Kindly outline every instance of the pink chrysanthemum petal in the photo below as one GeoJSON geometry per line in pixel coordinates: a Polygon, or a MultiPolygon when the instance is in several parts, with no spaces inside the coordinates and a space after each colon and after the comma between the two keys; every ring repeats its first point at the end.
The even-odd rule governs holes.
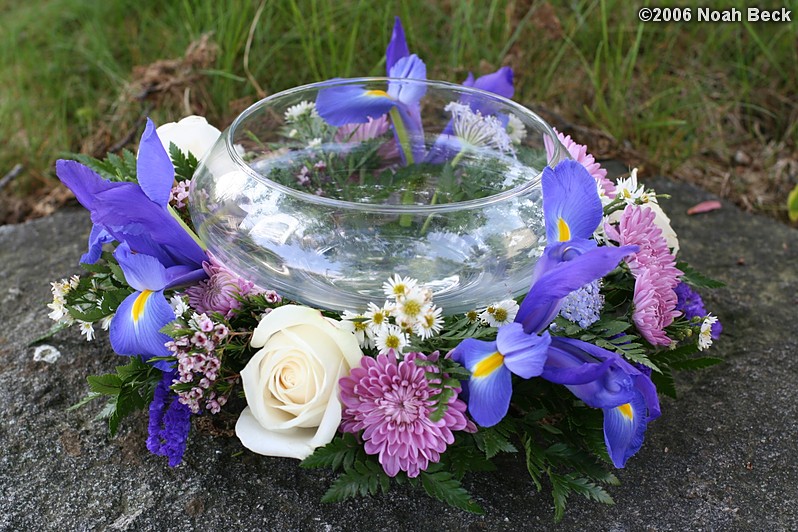
{"type": "Polygon", "coordinates": [[[400,363],[393,352],[375,358],[363,357],[360,368],[354,368],[348,376],[340,379],[340,392],[343,409],[341,431],[356,433],[363,431],[361,435],[366,453],[379,455],[379,461],[388,476],[395,476],[400,471],[405,471],[409,477],[417,477],[430,463],[439,461],[440,455],[454,440],[453,431],[469,429],[470,425],[465,416],[466,404],[455,395],[448,404],[449,408],[441,420],[434,422],[430,418],[434,405],[434,396],[440,393],[440,389],[431,388],[426,372],[436,370],[415,365],[415,360],[434,360],[437,354],[427,356],[420,353],[409,353],[400,363]]]}
{"type": "MultiPolygon", "coordinates": [[[[560,141],[567,150],[573,159],[583,165],[594,178],[601,187],[605,195],[610,199],[614,199],[616,192],[616,186],[607,177],[607,172],[595,159],[592,155],[587,152],[586,146],[577,143],[569,136],[564,135],[554,128],[555,133],[560,141]]],[[[544,141],[548,156],[551,157],[554,149],[553,142],[548,137],[544,137],[544,141]]]]}
{"type": "Polygon", "coordinates": [[[626,259],[635,281],[633,321],[643,337],[653,345],[668,345],[672,342],[663,331],[680,313],[676,309],[678,299],[674,290],[678,283],[682,272],[675,267],[675,258],[671,253],[661,230],[654,224],[655,214],[653,210],[644,206],[628,205],[623,212],[617,228],[609,224],[604,225],[607,235],[621,245],[638,245],[641,250],[626,259]]]}

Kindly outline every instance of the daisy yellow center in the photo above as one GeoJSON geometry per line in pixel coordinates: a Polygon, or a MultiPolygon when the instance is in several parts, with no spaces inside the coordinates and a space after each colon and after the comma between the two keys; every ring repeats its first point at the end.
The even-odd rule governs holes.
{"type": "Polygon", "coordinates": [[[381,313],[375,313],[372,319],[372,320],[375,324],[379,325],[383,323],[385,317],[383,313],[379,312],[381,313]]]}
{"type": "Polygon", "coordinates": [[[627,418],[628,420],[632,420],[633,418],[633,411],[630,403],[626,403],[617,407],[623,416],[627,418]]]}
{"type": "Polygon", "coordinates": [[[387,348],[394,349],[398,349],[400,345],[400,338],[394,335],[388,335],[385,340],[385,344],[387,348]]]}
{"type": "Polygon", "coordinates": [[[498,352],[493,353],[476,364],[473,373],[473,378],[478,378],[487,376],[491,374],[503,364],[504,356],[498,352]]]}
{"type": "Polygon", "coordinates": [[[507,310],[503,308],[498,308],[493,312],[494,317],[497,322],[504,322],[507,320],[508,316],[507,310]]]}
{"type": "Polygon", "coordinates": [[[419,301],[409,300],[403,306],[404,313],[409,316],[417,316],[421,311],[421,305],[417,302],[419,301]]]}

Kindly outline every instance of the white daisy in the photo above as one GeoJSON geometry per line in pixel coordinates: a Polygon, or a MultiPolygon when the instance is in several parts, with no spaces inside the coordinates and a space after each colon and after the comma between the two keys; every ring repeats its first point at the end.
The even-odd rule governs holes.
{"type": "Polygon", "coordinates": [[[388,353],[391,349],[400,354],[402,350],[408,343],[408,338],[406,333],[401,330],[397,325],[389,325],[381,330],[375,339],[376,346],[380,354],[388,353]]]}
{"type": "Polygon", "coordinates": [[[368,310],[364,313],[364,317],[367,318],[367,326],[375,332],[379,331],[388,325],[388,319],[391,314],[391,309],[387,302],[384,307],[380,307],[373,303],[368,303],[368,310]]]}
{"type": "Polygon", "coordinates": [[[87,322],[78,320],[79,328],[82,335],[86,336],[86,341],[90,341],[94,339],[94,330],[92,322],[87,322]]]}
{"type": "Polygon", "coordinates": [[[503,325],[511,323],[515,318],[519,310],[519,306],[513,299],[507,299],[488,306],[480,313],[479,318],[492,327],[499,327],[503,325]]]}
{"type": "Polygon", "coordinates": [[[711,334],[712,325],[718,321],[718,318],[709,314],[704,320],[701,325],[698,341],[698,347],[700,351],[708,348],[712,345],[713,341],[711,334]]]}
{"type": "Polygon", "coordinates": [[[634,168],[627,178],[618,179],[616,185],[616,198],[623,198],[627,204],[632,204],[652,202],[656,202],[656,196],[648,193],[644,185],[638,184],[637,175],[637,168],[634,168]]]}
{"type": "Polygon", "coordinates": [[[114,315],[112,314],[101,319],[100,324],[101,329],[106,331],[110,328],[109,327],[114,315]]]}
{"type": "Polygon", "coordinates": [[[506,130],[508,135],[513,144],[520,144],[526,136],[527,132],[524,124],[515,114],[509,114],[506,130]]]}
{"type": "Polygon", "coordinates": [[[305,117],[315,118],[319,116],[314,102],[303,101],[290,107],[285,111],[284,118],[287,123],[293,123],[305,117]]]}
{"type": "Polygon", "coordinates": [[[369,327],[365,319],[366,319],[365,315],[346,310],[341,315],[342,320],[352,325],[352,331],[356,338],[361,348],[367,348],[372,347],[371,337],[367,333],[369,327]]]}
{"type": "Polygon", "coordinates": [[[439,333],[445,323],[441,315],[442,309],[433,305],[429,307],[427,311],[416,324],[413,331],[422,339],[426,339],[439,333]]]}
{"type": "Polygon", "coordinates": [[[412,328],[430,308],[425,291],[417,287],[408,290],[402,299],[398,299],[395,309],[395,314],[397,319],[405,323],[412,328]]]}
{"type": "Polygon", "coordinates": [[[403,278],[397,274],[393,275],[387,282],[383,283],[383,290],[387,297],[392,297],[398,301],[417,286],[417,280],[407,277],[403,278]]]}

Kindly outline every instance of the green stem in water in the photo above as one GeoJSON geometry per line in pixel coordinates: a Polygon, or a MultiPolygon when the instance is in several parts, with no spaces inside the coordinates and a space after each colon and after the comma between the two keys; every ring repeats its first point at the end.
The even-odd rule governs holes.
{"type": "Polygon", "coordinates": [[[395,105],[389,112],[397,137],[400,148],[404,154],[407,165],[414,164],[414,160],[408,132],[397,107],[395,105]]]}

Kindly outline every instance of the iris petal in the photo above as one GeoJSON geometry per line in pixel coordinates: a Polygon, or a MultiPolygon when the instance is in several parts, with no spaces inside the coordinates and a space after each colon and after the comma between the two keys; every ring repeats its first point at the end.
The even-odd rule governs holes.
{"type": "Polygon", "coordinates": [[[512,377],[509,369],[505,367],[503,363],[496,364],[497,346],[496,342],[488,342],[471,339],[465,339],[453,352],[452,357],[473,373],[468,382],[468,411],[476,422],[483,427],[488,427],[496,424],[505,416],[508,410],[512,393],[512,377]]]}
{"type": "MultiPolygon", "coordinates": [[[[161,291],[136,291],[125,299],[119,307],[110,324],[110,341],[115,352],[121,355],[142,355],[145,359],[154,356],[166,356],[171,353],[164,345],[171,338],[159,331],[162,327],[174,320],[174,312],[161,291]]],[[[161,369],[169,370],[169,363],[162,361],[155,365],[161,369]]]]}
{"type": "Polygon", "coordinates": [[[163,207],[167,205],[174,180],[174,167],[156,132],[155,124],[148,117],[146,127],[140,141],[137,159],[137,179],[142,190],[151,201],[163,207]]]}
{"type": "Polygon", "coordinates": [[[513,70],[509,67],[503,67],[493,73],[488,74],[474,80],[473,76],[470,72],[467,78],[462,84],[463,86],[472,87],[497,94],[506,98],[512,98],[514,93],[513,80],[513,70]]]}
{"type": "Polygon", "coordinates": [[[81,257],[80,262],[86,264],[95,264],[102,254],[102,248],[105,243],[113,242],[114,238],[101,226],[95,224],[92,228],[89,238],[89,250],[81,257]]]}
{"type": "Polygon", "coordinates": [[[386,50],[386,73],[391,77],[391,70],[398,60],[402,58],[410,55],[410,54],[402,24],[398,15],[395,19],[395,24],[392,31],[392,35],[386,50]]]}
{"type": "Polygon", "coordinates": [[[645,402],[641,394],[637,393],[631,401],[616,407],[603,409],[604,413],[604,433],[607,450],[614,465],[618,468],[623,468],[627,460],[641,448],[648,420],[645,402]]]}
{"type": "Polygon", "coordinates": [[[538,332],[547,327],[558,313],[563,298],[575,290],[605,275],[614,269],[622,258],[638,250],[636,246],[627,246],[616,248],[605,246],[594,248],[568,260],[568,243],[548,245],[544,253],[545,257],[536,266],[536,279],[529,292],[521,304],[515,322],[522,323],[527,333],[538,332]]]}
{"type": "Polygon", "coordinates": [[[165,288],[168,282],[166,268],[155,258],[151,256],[143,254],[136,254],[132,252],[128,244],[122,243],[115,252],[114,255],[123,271],[127,283],[133,288],[138,291],[148,290],[155,291],[161,290],[165,288]]]}
{"type": "Polygon", "coordinates": [[[400,101],[410,108],[417,106],[419,102],[426,92],[426,85],[413,80],[426,80],[426,68],[425,63],[415,54],[399,59],[388,75],[393,78],[403,78],[389,83],[388,94],[394,99],[400,101]]]}
{"type": "Polygon", "coordinates": [[[324,88],[319,91],[316,100],[316,109],[320,116],[332,126],[341,126],[352,123],[367,123],[370,118],[376,119],[390,111],[397,103],[383,91],[366,90],[363,85],[348,85],[324,88]]]}
{"type": "Polygon", "coordinates": [[[576,238],[589,239],[602,221],[602,206],[597,191],[595,180],[581,164],[575,161],[567,160],[559,163],[553,171],[549,166],[543,169],[542,181],[544,212],[548,243],[560,242],[576,238]]]}
{"type": "Polygon", "coordinates": [[[546,354],[550,341],[550,336],[547,332],[540,336],[533,334],[526,334],[520,324],[514,323],[503,326],[498,330],[496,343],[498,350],[504,357],[504,365],[513,373],[523,378],[527,379],[541,374],[546,358],[546,354]]]}

